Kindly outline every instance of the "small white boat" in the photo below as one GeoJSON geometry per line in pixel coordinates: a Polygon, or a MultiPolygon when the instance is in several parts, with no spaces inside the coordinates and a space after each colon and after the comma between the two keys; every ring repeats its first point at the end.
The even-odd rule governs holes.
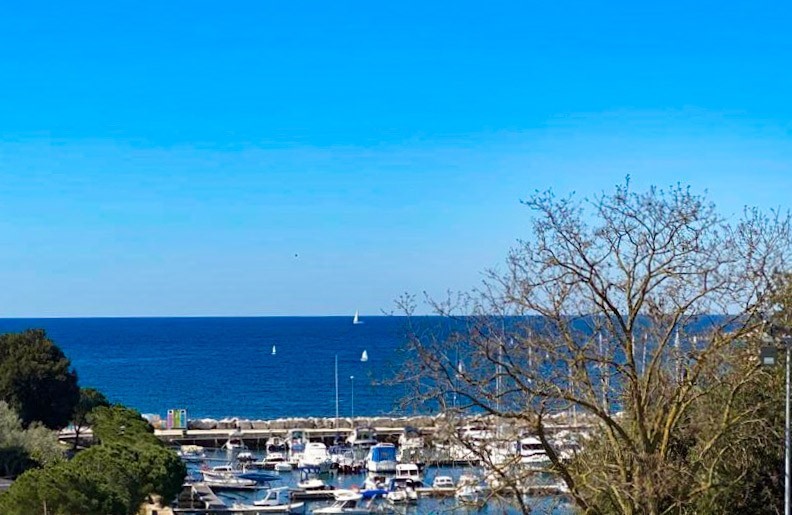
{"type": "Polygon", "coordinates": [[[424,439],[419,430],[412,426],[405,426],[399,437],[398,444],[400,449],[408,448],[409,449],[420,449],[424,447],[424,439]]]}
{"type": "Polygon", "coordinates": [[[432,486],[434,488],[454,488],[455,486],[452,477],[448,476],[436,476],[433,481],[432,486]]]}
{"type": "Polygon", "coordinates": [[[319,476],[319,467],[305,467],[300,469],[300,480],[296,485],[299,490],[306,491],[312,491],[331,490],[334,488],[326,483],[319,476]]]}
{"type": "Polygon", "coordinates": [[[364,323],[359,319],[359,312],[360,311],[356,310],[353,319],[353,325],[354,323],[356,325],[364,323]]]}
{"type": "Polygon", "coordinates": [[[378,442],[375,436],[376,432],[372,427],[364,426],[352,428],[352,430],[346,439],[346,443],[349,444],[354,451],[358,449],[365,449],[367,450],[377,444],[378,442]]]}
{"type": "Polygon", "coordinates": [[[248,448],[241,438],[234,437],[230,437],[221,447],[223,450],[232,451],[247,450],[248,448]]]}
{"type": "Polygon", "coordinates": [[[255,461],[255,459],[253,455],[250,451],[242,451],[244,452],[239,452],[236,458],[238,462],[243,463],[249,463],[255,461]]]}
{"type": "Polygon", "coordinates": [[[252,489],[257,486],[257,482],[254,480],[241,478],[233,475],[227,476],[208,476],[204,473],[203,482],[205,483],[211,488],[220,490],[225,489],[233,490],[234,489],[252,489]]]}
{"type": "Polygon", "coordinates": [[[293,470],[293,466],[288,462],[287,461],[283,461],[283,462],[276,463],[274,466],[274,470],[278,472],[289,472],[293,470]]]}
{"type": "Polygon", "coordinates": [[[367,362],[368,360],[368,355],[366,350],[365,349],[362,353],[361,358],[361,362],[367,362]]]}
{"type": "Polygon", "coordinates": [[[422,487],[422,483],[409,478],[403,478],[395,477],[390,480],[386,499],[392,503],[397,504],[414,503],[418,503],[418,497],[417,488],[422,487]]]}
{"type": "Polygon", "coordinates": [[[399,479],[410,479],[414,481],[421,481],[420,472],[418,465],[414,463],[397,463],[395,469],[396,474],[395,477],[399,479]]]}
{"type": "Polygon", "coordinates": [[[470,474],[462,474],[459,479],[455,493],[455,497],[460,504],[471,506],[482,506],[484,502],[480,485],[480,481],[477,477],[470,474]]]}
{"type": "Polygon", "coordinates": [[[345,491],[339,492],[333,505],[328,507],[316,509],[311,512],[314,514],[323,514],[327,515],[340,514],[351,514],[364,515],[376,513],[372,507],[363,505],[359,502],[362,500],[362,494],[345,491]]]}
{"type": "Polygon", "coordinates": [[[265,447],[267,454],[279,452],[284,453],[288,451],[288,447],[287,443],[283,438],[276,436],[272,436],[266,440],[265,447]]]}
{"type": "Polygon", "coordinates": [[[206,457],[204,450],[204,447],[196,445],[182,445],[177,452],[178,456],[185,462],[198,462],[203,461],[206,457]]]}
{"type": "Polygon", "coordinates": [[[304,513],[305,502],[291,502],[291,498],[290,491],[288,487],[269,488],[266,495],[263,499],[254,501],[253,504],[262,513],[304,513]]]}
{"type": "Polygon", "coordinates": [[[272,351],[271,353],[272,355],[276,355],[276,347],[274,344],[272,347],[272,351]]]}
{"type": "Polygon", "coordinates": [[[483,504],[480,489],[474,486],[466,485],[458,488],[455,494],[455,497],[460,504],[471,506],[479,506],[483,504]]]}
{"type": "Polygon", "coordinates": [[[541,468],[549,465],[550,460],[540,439],[534,436],[530,436],[521,439],[519,442],[519,448],[520,462],[524,465],[530,468],[541,468]]]}

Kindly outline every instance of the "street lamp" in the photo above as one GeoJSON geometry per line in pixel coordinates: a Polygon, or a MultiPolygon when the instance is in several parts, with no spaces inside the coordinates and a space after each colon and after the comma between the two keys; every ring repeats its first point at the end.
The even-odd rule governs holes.
{"type": "MultiPolygon", "coordinates": [[[[784,347],[786,352],[785,373],[785,421],[784,444],[785,450],[784,454],[785,458],[784,470],[785,486],[784,495],[785,515],[792,515],[790,511],[790,493],[791,489],[790,478],[790,361],[792,361],[792,336],[786,335],[782,335],[778,337],[784,347]]],[[[762,346],[760,353],[760,357],[762,366],[772,366],[776,364],[777,360],[777,348],[769,346],[762,346]]],[[[773,334],[775,328],[771,328],[771,334],[773,334]]]]}
{"type": "Polygon", "coordinates": [[[353,427],[354,425],[354,375],[350,376],[351,386],[351,415],[353,427]]]}

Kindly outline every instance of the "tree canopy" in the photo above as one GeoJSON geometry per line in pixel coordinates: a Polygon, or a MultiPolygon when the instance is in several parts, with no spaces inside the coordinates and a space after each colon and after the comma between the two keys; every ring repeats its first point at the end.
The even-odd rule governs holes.
{"type": "Polygon", "coordinates": [[[64,458],[64,453],[58,442],[57,434],[36,422],[25,428],[23,427],[20,419],[14,410],[10,408],[5,401],[0,401],[0,476],[8,477],[15,476],[32,467],[51,465],[60,461],[64,458]]]}
{"type": "Polygon", "coordinates": [[[76,405],[79,399],[79,388],[77,382],[77,376],[61,349],[48,339],[45,332],[39,328],[18,333],[0,334],[0,400],[6,401],[19,415],[25,427],[36,420],[50,428],[56,429],[65,427],[71,419],[76,405]]]}
{"type": "Polygon", "coordinates": [[[153,434],[146,421],[135,411],[119,406],[96,408],[91,416],[102,442],[78,453],[74,459],[46,468],[29,470],[20,476],[7,493],[0,497],[0,513],[11,515],[42,513],[42,507],[47,506],[50,513],[69,515],[134,515],[148,496],[158,493],[167,504],[179,493],[186,473],[185,466],[175,453],[165,447],[153,434]]]}
{"type": "Polygon", "coordinates": [[[109,407],[110,403],[103,393],[93,388],[80,388],[79,400],[74,410],[72,417],[72,423],[74,427],[74,448],[76,450],[80,442],[79,438],[81,432],[89,423],[90,416],[95,408],[102,407],[109,407]]]}
{"type": "MultiPolygon", "coordinates": [[[[538,437],[550,461],[548,468],[564,480],[577,506],[587,513],[647,513],[722,512],[748,505],[737,501],[777,468],[773,455],[779,408],[777,377],[760,369],[757,355],[769,303],[780,273],[789,270],[790,215],[747,208],[739,220],[731,221],[719,216],[713,204],[681,185],[635,193],[628,182],[593,199],[559,198],[549,192],[538,192],[524,203],[534,214],[530,235],[510,251],[505,269],[489,271],[480,289],[440,301],[429,299],[436,312],[454,321],[440,332],[417,326],[408,344],[415,357],[401,377],[412,380],[411,402],[439,407],[453,426],[465,415],[489,415],[499,430],[486,445],[473,445],[453,431],[447,433],[480,458],[501,489],[520,490],[531,474],[503,450],[526,432],[538,437]],[[560,448],[562,432],[572,426],[580,447],[570,456],[560,448]],[[735,464],[743,461],[763,468],[753,477],[735,464]]],[[[777,502],[777,481],[760,492],[777,502]]],[[[408,313],[414,309],[414,298],[406,297],[401,304],[408,313]]]]}

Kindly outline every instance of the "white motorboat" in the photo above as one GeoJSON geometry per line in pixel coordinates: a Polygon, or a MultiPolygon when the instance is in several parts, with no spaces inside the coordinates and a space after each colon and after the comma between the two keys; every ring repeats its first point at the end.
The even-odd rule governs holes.
{"type": "Polygon", "coordinates": [[[284,453],[288,452],[289,448],[286,441],[282,438],[278,436],[273,436],[268,438],[265,444],[265,447],[267,455],[271,453],[284,453]]]}
{"type": "Polygon", "coordinates": [[[396,476],[394,477],[401,479],[410,479],[414,481],[421,481],[420,470],[417,464],[413,463],[398,463],[395,468],[396,476]]]}
{"type": "Polygon", "coordinates": [[[324,443],[318,442],[308,442],[305,447],[302,457],[299,462],[298,466],[301,468],[318,468],[319,473],[326,473],[330,471],[333,463],[330,455],[324,443]]]}
{"type": "Polygon", "coordinates": [[[273,452],[267,454],[264,459],[254,462],[253,465],[259,468],[270,470],[278,470],[278,465],[285,463],[288,464],[285,453],[277,452],[273,452]]]}
{"type": "Polygon", "coordinates": [[[306,433],[304,429],[292,429],[287,432],[286,440],[285,439],[288,450],[289,461],[294,465],[298,464],[301,458],[308,440],[306,433]]]}
{"type": "Polygon", "coordinates": [[[405,426],[398,440],[399,449],[420,449],[424,447],[424,439],[420,432],[417,428],[410,426],[405,426]]]}
{"type": "Polygon", "coordinates": [[[210,476],[204,475],[203,482],[212,489],[227,489],[231,490],[236,489],[252,489],[256,487],[258,483],[254,480],[241,478],[233,475],[225,476],[210,476]]]}
{"type": "Polygon", "coordinates": [[[386,499],[392,503],[398,504],[413,503],[418,503],[418,497],[417,488],[422,487],[421,483],[410,478],[401,478],[395,477],[390,480],[386,499]]]}
{"type": "Polygon", "coordinates": [[[319,477],[320,472],[318,467],[305,467],[300,469],[300,480],[296,485],[299,490],[307,491],[329,490],[334,488],[319,477]]]}
{"type": "Polygon", "coordinates": [[[460,504],[471,506],[480,506],[484,504],[479,478],[470,474],[462,474],[458,480],[455,495],[455,497],[460,504]]]}
{"type": "Polygon", "coordinates": [[[458,487],[455,493],[455,497],[460,504],[471,506],[479,506],[483,504],[483,502],[480,489],[474,486],[468,485],[458,487]]]}
{"type": "Polygon", "coordinates": [[[239,452],[236,458],[238,462],[243,463],[251,463],[255,461],[255,457],[253,455],[250,451],[242,451],[244,452],[239,452]]]}
{"type": "Polygon", "coordinates": [[[237,437],[229,437],[229,439],[223,444],[221,448],[228,451],[234,451],[247,450],[248,448],[242,439],[237,437]]]}
{"type": "Polygon", "coordinates": [[[178,456],[185,462],[198,462],[203,461],[206,457],[204,450],[204,447],[197,445],[182,445],[177,452],[178,456]]]}
{"type": "Polygon", "coordinates": [[[314,514],[323,514],[327,515],[342,514],[347,514],[364,515],[376,513],[372,507],[361,503],[362,495],[358,493],[345,491],[339,492],[333,505],[328,507],[315,509],[311,512],[314,514]]]}
{"type": "Polygon", "coordinates": [[[261,513],[304,513],[305,502],[291,502],[291,495],[288,487],[269,488],[264,498],[253,502],[254,506],[258,508],[261,513]]]}
{"type": "Polygon", "coordinates": [[[379,443],[371,447],[366,458],[366,467],[369,472],[382,473],[392,473],[396,472],[396,449],[395,445],[388,443],[379,443]]]}
{"type": "Polygon", "coordinates": [[[519,440],[519,447],[520,463],[531,468],[541,468],[546,466],[551,462],[540,439],[533,436],[523,438],[519,440]]]}
{"type": "Polygon", "coordinates": [[[375,436],[376,434],[375,430],[371,427],[365,426],[352,428],[352,430],[346,439],[346,443],[350,445],[353,449],[365,449],[367,450],[377,444],[378,442],[375,436]]]}
{"type": "Polygon", "coordinates": [[[293,466],[288,462],[284,461],[282,462],[276,463],[274,466],[274,470],[277,472],[289,472],[293,470],[293,466]]]}
{"type": "Polygon", "coordinates": [[[433,481],[432,486],[434,488],[454,488],[455,486],[452,477],[448,476],[436,476],[433,481]]]}

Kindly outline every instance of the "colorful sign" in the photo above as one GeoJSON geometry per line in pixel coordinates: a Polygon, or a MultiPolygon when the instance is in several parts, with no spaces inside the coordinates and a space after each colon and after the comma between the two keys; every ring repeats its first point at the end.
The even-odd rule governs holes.
{"type": "Polygon", "coordinates": [[[167,414],[166,429],[187,429],[187,409],[167,409],[167,414]]]}

